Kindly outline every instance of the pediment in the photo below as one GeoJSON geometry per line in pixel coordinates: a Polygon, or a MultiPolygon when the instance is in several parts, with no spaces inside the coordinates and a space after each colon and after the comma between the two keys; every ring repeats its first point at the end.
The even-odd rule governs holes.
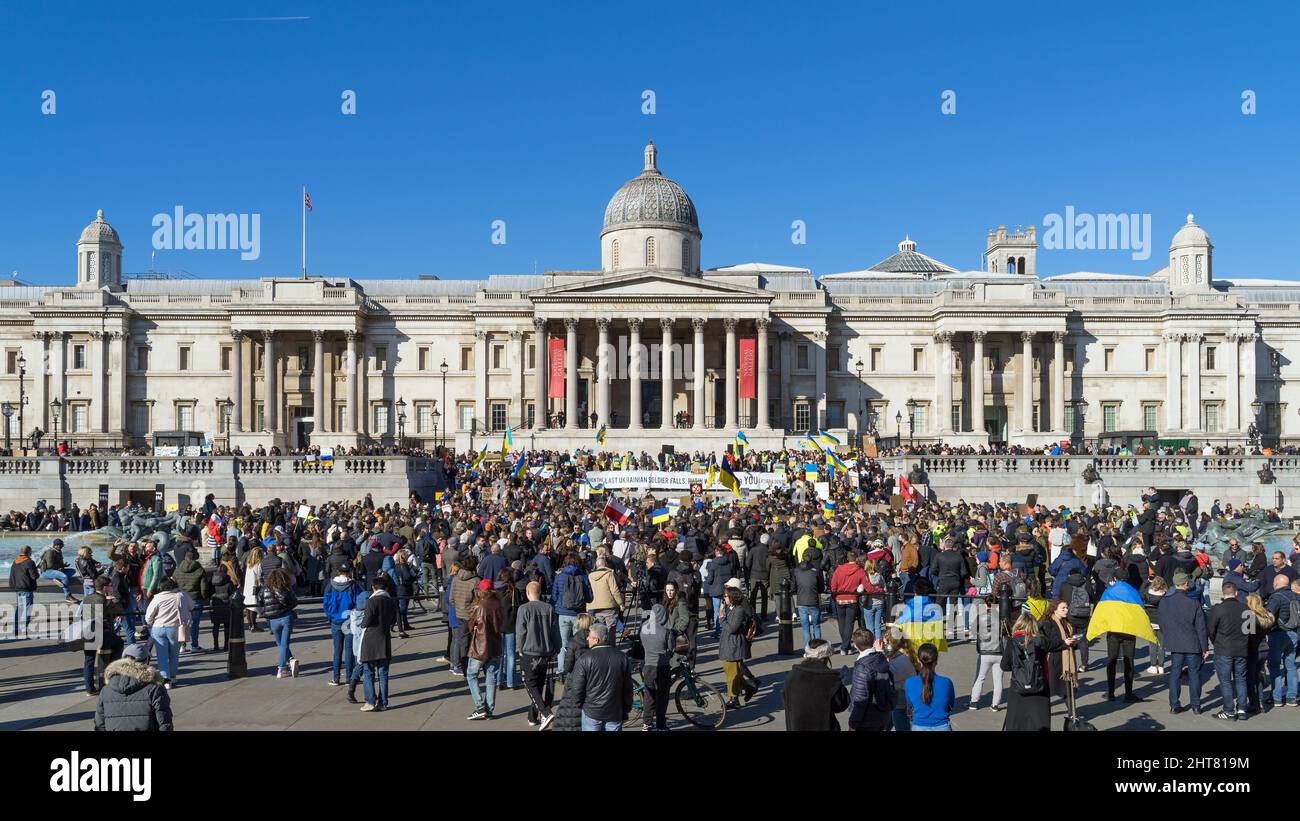
{"type": "Polygon", "coordinates": [[[535,301],[585,300],[594,298],[611,299],[708,299],[771,300],[773,295],[760,289],[704,279],[699,277],[660,272],[646,271],[593,277],[589,280],[578,281],[531,292],[529,296],[535,301]]]}

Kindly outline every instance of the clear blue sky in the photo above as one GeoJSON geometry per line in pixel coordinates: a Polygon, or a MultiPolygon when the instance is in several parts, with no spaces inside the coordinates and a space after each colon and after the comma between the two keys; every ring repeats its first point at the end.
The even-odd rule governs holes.
{"type": "Polygon", "coordinates": [[[1156,3],[678,3],[325,3],[265,0],[201,5],[166,3],[6,3],[0,10],[0,271],[39,283],[73,281],[77,232],[101,207],[123,238],[128,272],[148,268],[153,215],[174,209],[262,214],[261,258],[242,262],[237,252],[159,251],[158,265],[206,276],[245,277],[298,273],[300,184],[307,183],[316,209],[310,220],[312,273],[372,277],[434,273],[447,278],[599,266],[598,235],[606,201],[622,182],[639,172],[645,139],[654,137],[663,171],[686,187],[700,211],[705,267],[760,261],[812,267],[818,274],[866,267],[890,253],[906,231],[924,252],[965,270],[977,267],[987,229],[1031,223],[1073,204],[1079,211],[1151,213],[1153,258],[1134,262],[1128,252],[1039,251],[1040,274],[1082,270],[1147,273],[1161,266],[1172,234],[1191,210],[1216,244],[1216,274],[1300,279],[1300,260],[1294,256],[1300,123],[1295,4],[1156,3]],[[356,117],[339,112],[344,88],[359,95],[356,117]],[[790,244],[790,223],[806,221],[808,244],[790,244]],[[957,91],[957,115],[939,112],[944,89],[957,91]],[[1240,112],[1244,88],[1259,95],[1255,117],[1240,112]],[[507,221],[507,244],[491,245],[491,222],[507,221]],[[57,92],[57,114],[40,113],[45,88],[57,92]],[[640,113],[645,88],[657,92],[657,114],[640,113]],[[234,20],[229,18],[299,16],[307,20],[234,20]]]}

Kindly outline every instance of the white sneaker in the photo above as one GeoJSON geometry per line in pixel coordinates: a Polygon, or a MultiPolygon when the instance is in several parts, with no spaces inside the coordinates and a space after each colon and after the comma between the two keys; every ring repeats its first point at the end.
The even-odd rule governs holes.
{"type": "Polygon", "coordinates": [[[292,657],[289,661],[289,669],[291,677],[298,677],[299,673],[299,662],[296,658],[292,657]]]}
{"type": "Polygon", "coordinates": [[[555,713],[552,713],[543,718],[540,724],[539,731],[547,731],[556,718],[555,713]]]}
{"type": "Polygon", "coordinates": [[[1152,676],[1157,675],[1161,672],[1160,669],[1153,665],[1148,667],[1145,672],[1146,675],[1152,676]]]}

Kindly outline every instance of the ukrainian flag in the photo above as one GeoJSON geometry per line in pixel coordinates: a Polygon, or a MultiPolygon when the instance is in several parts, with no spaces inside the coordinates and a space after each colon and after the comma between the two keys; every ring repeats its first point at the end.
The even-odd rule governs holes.
{"type": "Polygon", "coordinates": [[[671,513],[675,513],[681,508],[681,501],[677,498],[669,498],[666,502],[666,506],[671,513]]]}
{"type": "Polygon", "coordinates": [[[710,465],[708,469],[703,487],[707,489],[715,483],[717,476],[716,466],[710,465]]]}
{"type": "Polygon", "coordinates": [[[334,456],[332,450],[329,452],[324,452],[320,454],[319,459],[320,462],[332,466],[334,461],[334,456]]]}
{"type": "Polygon", "coordinates": [[[478,470],[483,463],[487,455],[486,449],[478,455],[471,466],[471,470],[478,470]]]}
{"type": "Polygon", "coordinates": [[[820,432],[817,437],[820,443],[832,447],[842,444],[837,438],[830,434],[825,432],[820,432]]]}
{"type": "Polygon", "coordinates": [[[818,451],[823,451],[824,449],[821,443],[809,433],[805,437],[804,442],[808,445],[810,449],[818,451]]]}
{"type": "Polygon", "coordinates": [[[740,488],[740,484],[732,469],[729,458],[724,456],[719,469],[718,479],[721,484],[738,496],[741,496],[740,488]]]}
{"type": "Polygon", "coordinates": [[[805,480],[808,481],[815,482],[819,480],[819,471],[816,463],[809,462],[804,465],[805,480]]]}
{"type": "Polygon", "coordinates": [[[668,522],[671,515],[668,507],[652,510],[652,522],[655,524],[660,524],[668,522]]]}
{"type": "Polygon", "coordinates": [[[506,428],[501,451],[503,455],[510,452],[513,447],[512,433],[509,427],[506,428]]]}
{"type": "Polygon", "coordinates": [[[925,643],[933,643],[940,652],[946,651],[948,646],[945,636],[943,616],[943,608],[925,596],[914,596],[903,604],[897,620],[896,625],[902,634],[908,638],[916,648],[925,643]]]}
{"type": "Polygon", "coordinates": [[[750,443],[743,431],[737,431],[734,444],[738,448],[748,448],[750,443]]]}
{"type": "Polygon", "coordinates": [[[586,483],[589,488],[591,493],[603,493],[605,490],[605,484],[598,482],[593,482],[590,478],[585,479],[586,483]]]}
{"type": "Polygon", "coordinates": [[[602,425],[596,435],[596,440],[601,447],[604,447],[607,430],[606,426],[602,425]]]}
{"type": "Polygon", "coordinates": [[[783,463],[779,463],[774,466],[774,471],[783,475],[786,471],[786,465],[783,463]]]}
{"type": "Polygon", "coordinates": [[[847,472],[848,469],[846,464],[831,450],[827,450],[825,453],[828,467],[832,466],[837,469],[847,472]]]}
{"type": "Polygon", "coordinates": [[[513,472],[513,477],[519,477],[523,475],[527,467],[527,463],[525,457],[525,453],[521,451],[516,462],[513,472]]]}
{"type": "Polygon", "coordinates": [[[833,517],[835,513],[836,507],[835,503],[829,499],[823,501],[822,507],[824,518],[829,519],[833,517]]]}
{"type": "Polygon", "coordinates": [[[1150,620],[1144,608],[1138,591],[1125,582],[1116,582],[1108,587],[1100,598],[1094,609],[1086,631],[1086,636],[1089,641],[1103,633],[1111,632],[1128,634],[1140,637],[1154,644],[1156,640],[1150,620]]]}

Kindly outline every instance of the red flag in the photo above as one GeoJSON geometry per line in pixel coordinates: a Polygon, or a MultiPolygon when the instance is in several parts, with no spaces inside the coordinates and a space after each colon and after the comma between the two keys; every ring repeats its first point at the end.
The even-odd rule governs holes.
{"type": "Polygon", "coordinates": [[[549,342],[549,361],[548,398],[565,398],[565,339],[551,338],[549,342]]]}
{"type": "Polygon", "coordinates": [[[921,502],[920,492],[903,476],[899,476],[898,481],[899,493],[902,495],[905,502],[921,502]]]}
{"type": "Polygon", "coordinates": [[[750,338],[741,338],[739,342],[739,387],[738,398],[743,399],[756,399],[756,339],[750,338]]]}
{"type": "Polygon", "coordinates": [[[608,518],[620,525],[625,524],[631,513],[630,509],[623,505],[616,498],[610,498],[604,509],[603,514],[608,518]]]}
{"type": "Polygon", "coordinates": [[[309,196],[304,188],[304,202],[305,206],[308,211],[312,211],[313,209],[311,201],[309,196]]]}

